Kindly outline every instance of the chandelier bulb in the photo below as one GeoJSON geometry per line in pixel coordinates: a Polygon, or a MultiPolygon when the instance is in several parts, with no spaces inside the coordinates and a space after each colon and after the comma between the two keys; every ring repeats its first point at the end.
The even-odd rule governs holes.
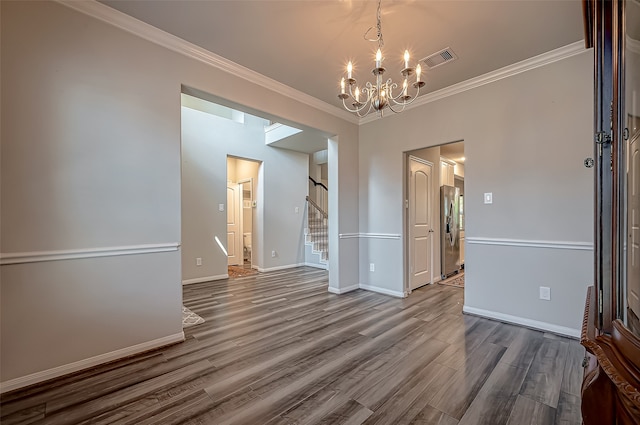
{"type": "Polygon", "coordinates": [[[409,63],[410,57],[408,50],[405,50],[404,54],[405,68],[407,68],[409,67],[409,63]]]}

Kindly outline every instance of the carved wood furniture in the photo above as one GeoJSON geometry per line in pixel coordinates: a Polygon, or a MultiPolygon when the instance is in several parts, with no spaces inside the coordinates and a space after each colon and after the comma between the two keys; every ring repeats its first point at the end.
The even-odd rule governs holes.
{"type": "Polygon", "coordinates": [[[634,335],[618,320],[614,320],[611,335],[599,334],[594,325],[594,319],[596,312],[595,289],[591,286],[588,291],[582,328],[581,343],[587,351],[584,363],[584,375],[582,389],[582,408],[583,424],[588,425],[604,425],[608,424],[623,425],[640,425],[640,355],[640,339],[634,335]]]}

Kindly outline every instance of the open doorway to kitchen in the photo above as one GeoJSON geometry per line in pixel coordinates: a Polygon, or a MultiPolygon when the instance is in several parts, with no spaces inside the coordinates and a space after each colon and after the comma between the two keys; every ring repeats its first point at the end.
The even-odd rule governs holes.
{"type": "Polygon", "coordinates": [[[424,285],[439,283],[460,287],[464,287],[464,225],[465,221],[464,198],[464,142],[460,141],[453,143],[406,152],[405,177],[405,235],[406,291],[410,292],[424,285]]]}

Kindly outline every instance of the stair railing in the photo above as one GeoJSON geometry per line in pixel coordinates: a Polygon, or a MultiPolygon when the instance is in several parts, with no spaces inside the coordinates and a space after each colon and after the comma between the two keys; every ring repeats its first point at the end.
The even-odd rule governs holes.
{"type": "Polygon", "coordinates": [[[313,198],[323,211],[328,211],[328,187],[321,182],[317,182],[313,177],[309,176],[309,180],[313,183],[315,189],[315,193],[313,198]]]}
{"type": "Polygon", "coordinates": [[[315,202],[307,196],[306,199],[308,207],[307,212],[307,234],[311,243],[312,243],[315,251],[319,251],[323,253],[322,256],[323,260],[328,260],[328,214],[315,202]]]}

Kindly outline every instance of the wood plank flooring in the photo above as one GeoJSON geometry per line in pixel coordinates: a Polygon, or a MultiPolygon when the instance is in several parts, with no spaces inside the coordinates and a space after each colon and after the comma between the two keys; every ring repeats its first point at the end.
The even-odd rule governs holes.
{"type": "Polygon", "coordinates": [[[463,289],[439,284],[416,290],[405,300],[359,290],[339,296],[327,293],[328,277],[327,272],[307,267],[246,277],[184,286],[184,304],[207,321],[185,329],[187,341],[1,396],[0,401],[1,424],[242,424],[275,425],[312,424],[378,424],[471,425],[580,424],[580,383],[584,351],[577,341],[463,314],[463,289]]]}

